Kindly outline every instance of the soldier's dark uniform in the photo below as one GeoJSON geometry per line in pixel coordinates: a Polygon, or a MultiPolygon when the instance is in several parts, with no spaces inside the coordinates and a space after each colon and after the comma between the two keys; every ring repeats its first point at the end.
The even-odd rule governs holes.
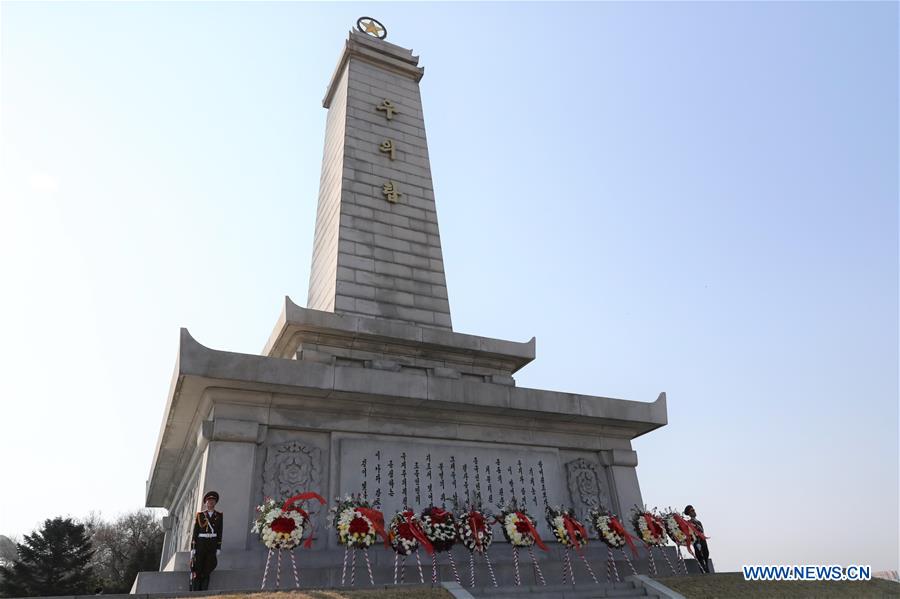
{"type": "MultiPolygon", "coordinates": [[[[217,567],[217,552],[222,546],[223,513],[215,510],[211,514],[206,511],[201,511],[196,513],[194,520],[191,544],[192,555],[191,566],[191,590],[208,590],[210,574],[217,567]]],[[[204,503],[208,497],[214,497],[218,503],[218,493],[209,491],[204,497],[204,503]]]]}
{"type": "MultiPolygon", "coordinates": [[[[695,556],[704,573],[709,573],[709,566],[708,562],[710,554],[706,539],[698,538],[693,541],[693,547],[695,552],[695,556]]],[[[694,517],[689,522],[695,526],[700,532],[705,534],[702,523],[694,517]]]]}

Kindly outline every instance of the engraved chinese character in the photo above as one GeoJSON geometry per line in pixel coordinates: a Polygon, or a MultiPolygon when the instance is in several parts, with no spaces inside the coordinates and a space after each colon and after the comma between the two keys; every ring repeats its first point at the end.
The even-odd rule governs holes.
{"type": "Polygon", "coordinates": [[[383,142],[379,145],[379,150],[384,153],[388,153],[392,161],[395,160],[396,145],[392,140],[388,139],[383,142]]]}
{"type": "Polygon", "coordinates": [[[389,181],[383,184],[383,192],[388,202],[396,203],[401,195],[402,195],[397,189],[396,183],[392,181],[389,181]]]}
{"type": "Polygon", "coordinates": [[[393,103],[386,98],[380,105],[376,106],[376,110],[385,112],[386,120],[392,120],[394,115],[398,113],[397,109],[393,103]]]}

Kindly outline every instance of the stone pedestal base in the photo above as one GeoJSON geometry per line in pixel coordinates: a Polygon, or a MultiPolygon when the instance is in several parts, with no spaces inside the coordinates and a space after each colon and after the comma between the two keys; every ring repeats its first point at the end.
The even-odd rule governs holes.
{"type": "MultiPolygon", "coordinates": [[[[219,561],[220,566],[211,577],[210,590],[260,589],[267,551],[260,546],[252,550],[236,552],[223,551],[219,561]]],[[[344,548],[314,548],[310,550],[296,549],[294,553],[301,580],[301,588],[333,588],[341,586],[341,573],[344,555],[344,548]]],[[[139,572],[132,593],[170,592],[188,589],[187,552],[179,552],[173,559],[175,565],[183,565],[185,571],[139,572]]],[[[554,543],[547,552],[535,548],[535,555],[547,585],[557,587],[563,583],[563,548],[554,543]]],[[[488,552],[499,586],[514,587],[514,570],[511,547],[505,543],[494,543],[488,552]]],[[[393,584],[394,552],[381,545],[368,549],[376,587],[393,584]]],[[[615,573],[609,578],[607,572],[607,552],[605,547],[595,542],[583,551],[600,584],[616,583],[615,573]]],[[[519,569],[522,585],[529,587],[540,586],[540,578],[535,575],[527,549],[519,549],[519,569]]],[[[469,552],[460,545],[452,550],[462,586],[469,589],[471,582],[469,552]]],[[[583,587],[593,584],[590,574],[581,560],[572,552],[576,586],[583,587]]],[[[491,587],[491,578],[483,557],[476,555],[475,564],[476,587],[491,587]]],[[[357,553],[355,588],[371,587],[362,553],[357,553]]],[[[438,554],[438,582],[455,581],[446,552],[438,554]]],[[[283,551],[280,580],[282,590],[294,588],[289,556],[283,551]]],[[[406,561],[405,583],[420,583],[415,557],[410,555],[406,561]]],[[[619,550],[613,553],[620,582],[633,573],[619,550]]],[[[631,559],[638,574],[650,574],[646,551],[640,550],[638,559],[631,559]]],[[[430,584],[432,575],[431,558],[424,551],[420,551],[425,582],[430,584]]],[[[656,568],[660,576],[674,575],[655,549],[656,568]]],[[[682,571],[672,546],[663,549],[680,576],[682,571]]],[[[276,567],[272,559],[266,589],[275,588],[276,567]]],[[[700,571],[695,560],[684,560],[689,573],[696,574],[700,571]]],[[[350,575],[348,570],[344,586],[349,587],[350,575]]]]}

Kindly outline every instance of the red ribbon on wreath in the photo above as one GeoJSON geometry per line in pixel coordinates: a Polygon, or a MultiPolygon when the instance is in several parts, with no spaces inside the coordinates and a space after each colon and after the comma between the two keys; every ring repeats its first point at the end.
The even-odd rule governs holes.
{"type": "Polygon", "coordinates": [[[376,532],[379,535],[383,538],[386,547],[390,547],[390,543],[389,538],[384,528],[384,517],[382,512],[371,508],[361,507],[356,507],[356,511],[371,521],[376,532]]]}
{"type": "Polygon", "coordinates": [[[692,547],[692,540],[695,538],[699,538],[706,539],[707,537],[697,529],[694,525],[687,521],[680,515],[676,513],[673,516],[680,530],[687,538],[686,546],[689,552],[692,556],[696,557],[692,547]]]}
{"type": "Polygon", "coordinates": [[[587,539],[588,534],[585,528],[581,523],[568,513],[564,513],[562,516],[564,525],[570,541],[576,549],[581,547],[584,542],[579,540],[576,533],[581,533],[581,539],[587,539]]]}
{"type": "Polygon", "coordinates": [[[298,507],[293,504],[300,501],[305,501],[313,499],[317,500],[321,504],[325,504],[326,500],[321,496],[314,492],[306,492],[294,496],[286,500],[282,507],[282,512],[295,511],[301,513],[305,520],[310,523],[311,527],[309,536],[303,544],[304,548],[311,548],[315,530],[315,523],[309,518],[309,514],[304,510],[298,507]]]}
{"type": "Polygon", "coordinates": [[[485,528],[486,521],[484,516],[479,511],[474,510],[469,512],[468,517],[469,525],[473,532],[476,548],[481,549],[482,542],[479,533],[479,528],[485,528]]]}
{"type": "Polygon", "coordinates": [[[645,521],[652,536],[655,538],[665,534],[663,528],[658,521],[656,517],[649,513],[645,512],[642,515],[645,521]]]}
{"type": "Polygon", "coordinates": [[[629,534],[620,521],[614,516],[610,516],[610,527],[618,534],[624,537],[625,540],[631,549],[635,557],[638,558],[639,554],[634,544],[633,536],[629,534]]]}
{"type": "Polygon", "coordinates": [[[426,550],[427,554],[431,555],[434,551],[433,547],[421,527],[417,519],[414,519],[414,513],[411,511],[407,511],[402,514],[408,527],[412,535],[426,550]]]}
{"type": "Polygon", "coordinates": [[[531,520],[526,514],[520,511],[514,512],[520,519],[520,520],[526,527],[535,540],[535,542],[543,551],[549,551],[549,550],[540,537],[531,520]]]}
{"type": "MultiPolygon", "coordinates": [[[[318,500],[320,504],[325,504],[326,500],[321,496],[314,492],[306,492],[294,496],[286,500],[283,505],[282,511],[289,511],[295,502],[302,501],[306,501],[312,499],[318,500]]],[[[297,507],[292,509],[298,509],[297,507]]]]}
{"type": "Polygon", "coordinates": [[[692,532],[695,538],[701,539],[705,540],[709,538],[692,523],[691,521],[685,520],[680,515],[676,515],[677,518],[688,526],[692,532]]]}
{"type": "Polygon", "coordinates": [[[428,515],[435,523],[439,524],[443,524],[449,515],[451,515],[450,512],[439,507],[433,506],[430,511],[428,515]]]}

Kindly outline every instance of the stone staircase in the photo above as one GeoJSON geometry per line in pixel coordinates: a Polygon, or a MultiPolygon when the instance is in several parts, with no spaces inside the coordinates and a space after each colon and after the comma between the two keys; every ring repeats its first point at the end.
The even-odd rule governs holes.
{"type": "Polygon", "coordinates": [[[599,584],[587,583],[579,583],[575,585],[519,586],[506,586],[498,588],[488,587],[478,587],[466,589],[474,598],[505,599],[576,599],[650,597],[659,598],[659,595],[650,593],[638,583],[633,581],[625,581],[617,583],[610,583],[604,582],[599,584]]]}

